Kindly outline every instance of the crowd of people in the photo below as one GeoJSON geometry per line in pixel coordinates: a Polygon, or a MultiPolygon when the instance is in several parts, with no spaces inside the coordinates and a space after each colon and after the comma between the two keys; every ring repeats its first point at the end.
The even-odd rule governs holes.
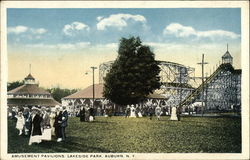
{"type": "MultiPolygon", "coordinates": [[[[100,107],[94,108],[86,103],[82,105],[77,107],[79,108],[75,114],[67,111],[65,106],[61,107],[57,106],[53,108],[49,108],[43,107],[39,108],[34,106],[31,109],[27,107],[21,108],[17,108],[13,107],[9,113],[9,117],[16,120],[16,127],[19,131],[19,135],[30,136],[29,145],[36,143],[40,143],[43,141],[51,141],[54,136],[58,142],[65,141],[66,137],[65,130],[68,124],[68,116],[75,116],[79,117],[81,122],[90,122],[95,120],[95,115],[100,116],[111,117],[114,113],[113,107],[110,105],[105,106],[105,109],[101,109],[100,107]]],[[[133,104],[131,105],[127,105],[124,112],[125,118],[132,117],[139,117],[148,116],[151,121],[154,115],[156,116],[157,120],[161,120],[161,115],[171,115],[171,110],[159,104],[153,103],[154,104],[141,106],[136,104],[136,108],[133,104]]]]}
{"type": "Polygon", "coordinates": [[[106,108],[104,109],[99,108],[101,107],[93,108],[91,105],[90,108],[88,104],[84,104],[86,105],[81,105],[79,110],[77,112],[76,116],[80,117],[80,121],[83,122],[89,122],[87,121],[92,122],[94,119],[95,121],[95,116],[100,116],[111,117],[113,114],[113,110],[111,106],[106,106],[106,108]]]}
{"type": "Polygon", "coordinates": [[[87,121],[93,121],[95,118],[95,111],[93,107],[91,106],[90,108],[86,103],[85,107],[84,105],[80,106],[80,109],[78,115],[80,117],[80,121],[82,122],[87,121]]]}
{"type": "Polygon", "coordinates": [[[33,144],[34,143],[40,143],[43,141],[50,141],[52,140],[52,136],[56,136],[57,142],[61,142],[66,140],[65,128],[67,127],[68,115],[68,111],[67,111],[65,106],[61,107],[49,108],[43,107],[39,108],[34,106],[31,109],[27,107],[21,108],[12,108],[11,112],[9,112],[9,117],[16,120],[16,127],[19,131],[19,135],[23,135],[28,136],[30,137],[29,141],[29,145],[33,144]]]}
{"type": "Polygon", "coordinates": [[[150,120],[152,120],[154,113],[156,116],[158,121],[159,120],[160,120],[161,115],[170,115],[171,110],[165,107],[158,105],[155,103],[148,105],[146,104],[142,107],[138,107],[140,106],[135,107],[132,103],[132,105],[127,105],[126,109],[125,110],[125,118],[127,118],[131,116],[135,115],[135,117],[137,117],[148,116],[150,120]]]}

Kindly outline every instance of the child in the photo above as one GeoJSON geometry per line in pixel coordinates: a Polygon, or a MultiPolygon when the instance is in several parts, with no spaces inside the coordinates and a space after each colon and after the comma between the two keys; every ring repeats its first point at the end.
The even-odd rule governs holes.
{"type": "Polygon", "coordinates": [[[23,127],[24,129],[25,120],[23,116],[23,113],[21,112],[17,112],[19,113],[15,116],[17,119],[16,127],[19,131],[19,135],[22,135],[23,127]]]}

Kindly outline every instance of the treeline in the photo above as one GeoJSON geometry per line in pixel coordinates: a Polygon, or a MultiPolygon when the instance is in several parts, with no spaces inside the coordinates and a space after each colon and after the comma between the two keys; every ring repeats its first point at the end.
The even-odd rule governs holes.
{"type": "MultiPolygon", "coordinates": [[[[63,89],[58,86],[59,87],[48,88],[50,89],[44,89],[49,92],[55,100],[61,103],[61,98],[65,97],[74,93],[80,90],[78,89],[63,89]]],[[[24,83],[24,81],[16,81],[12,82],[8,82],[7,87],[7,91],[9,91],[23,85],[24,83]]]]}
{"type": "Polygon", "coordinates": [[[16,81],[12,82],[8,82],[7,85],[7,91],[9,91],[18,87],[24,84],[24,81],[16,81]]]}
{"type": "Polygon", "coordinates": [[[80,90],[78,89],[62,89],[58,87],[54,87],[56,88],[45,89],[50,93],[51,93],[51,94],[55,100],[61,103],[61,98],[65,97],[74,93],[80,90]]]}

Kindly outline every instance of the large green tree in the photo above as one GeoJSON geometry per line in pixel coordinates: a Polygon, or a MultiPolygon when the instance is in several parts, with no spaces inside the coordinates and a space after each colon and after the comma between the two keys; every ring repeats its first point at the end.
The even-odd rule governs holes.
{"type": "Polygon", "coordinates": [[[103,93],[106,98],[117,104],[123,105],[137,103],[143,100],[151,93],[156,89],[160,88],[160,79],[159,75],[160,69],[154,55],[149,46],[143,45],[139,37],[132,37],[127,39],[123,37],[120,41],[117,59],[113,63],[109,72],[106,76],[104,80],[105,81],[104,85],[104,89],[103,93]]]}

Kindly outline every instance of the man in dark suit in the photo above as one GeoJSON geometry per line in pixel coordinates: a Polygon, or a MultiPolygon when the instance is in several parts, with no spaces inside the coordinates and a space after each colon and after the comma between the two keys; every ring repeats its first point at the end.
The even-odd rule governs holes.
{"type": "Polygon", "coordinates": [[[91,106],[89,110],[90,117],[91,115],[94,120],[95,118],[95,112],[93,107],[91,106]]]}
{"type": "Polygon", "coordinates": [[[128,104],[127,107],[125,111],[125,118],[128,118],[130,115],[130,106],[128,104]]]}
{"type": "Polygon", "coordinates": [[[63,106],[62,119],[61,127],[62,141],[65,141],[66,136],[65,131],[66,126],[67,128],[68,114],[68,113],[66,109],[66,106],[63,106]]]}
{"type": "Polygon", "coordinates": [[[81,122],[85,121],[85,110],[84,106],[81,106],[79,116],[80,116],[80,120],[81,122]]]}
{"type": "Polygon", "coordinates": [[[148,109],[149,117],[150,120],[152,120],[154,110],[152,105],[150,105],[148,109]]]}
{"type": "Polygon", "coordinates": [[[54,125],[55,130],[55,134],[57,138],[57,142],[61,142],[62,140],[61,126],[62,120],[62,108],[56,108],[55,120],[54,125]]]}

